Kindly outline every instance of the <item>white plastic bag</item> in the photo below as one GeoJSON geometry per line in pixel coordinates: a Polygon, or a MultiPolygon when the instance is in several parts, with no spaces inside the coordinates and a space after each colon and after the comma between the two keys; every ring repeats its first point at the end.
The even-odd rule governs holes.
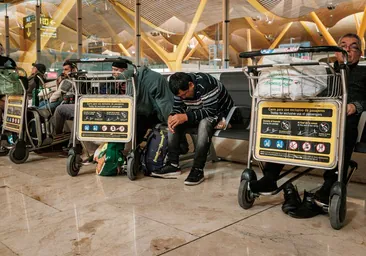
{"type": "MultiPolygon", "coordinates": [[[[272,67],[266,68],[260,70],[258,82],[254,95],[258,97],[267,98],[291,98],[292,100],[296,100],[308,97],[313,97],[317,95],[327,88],[327,72],[325,67],[321,65],[294,66],[296,67],[280,65],[272,67]]],[[[264,60],[265,64],[274,64],[298,62],[307,62],[309,61],[285,55],[277,59],[268,58],[264,60]]]]}

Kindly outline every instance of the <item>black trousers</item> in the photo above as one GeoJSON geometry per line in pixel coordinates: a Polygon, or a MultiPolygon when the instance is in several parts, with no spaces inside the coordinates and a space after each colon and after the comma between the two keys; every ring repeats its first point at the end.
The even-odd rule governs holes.
{"type": "Polygon", "coordinates": [[[152,128],[156,125],[160,123],[162,123],[158,118],[156,114],[154,114],[149,116],[141,115],[137,115],[136,118],[136,145],[139,145],[143,140],[147,132],[147,130],[152,128]]]}
{"type": "MultiPolygon", "coordinates": [[[[352,116],[347,116],[346,121],[346,127],[344,143],[344,163],[343,167],[344,173],[343,180],[346,181],[347,173],[349,165],[356,142],[357,142],[358,132],[357,128],[360,117],[360,115],[350,115],[352,116]]],[[[263,171],[263,175],[274,180],[277,180],[280,174],[280,173],[284,166],[284,164],[270,163],[265,163],[263,171]]],[[[337,174],[338,166],[333,169],[326,170],[323,175],[325,181],[334,183],[337,179],[337,174]]]]}

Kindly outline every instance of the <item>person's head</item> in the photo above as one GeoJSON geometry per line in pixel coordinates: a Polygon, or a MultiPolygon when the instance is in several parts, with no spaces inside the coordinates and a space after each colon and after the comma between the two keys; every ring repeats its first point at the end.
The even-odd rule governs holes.
{"type": "Polygon", "coordinates": [[[195,86],[191,77],[191,76],[186,73],[182,72],[178,72],[170,76],[169,83],[170,90],[171,90],[173,94],[183,99],[190,98],[194,97],[194,88],[195,86]]]}
{"type": "Polygon", "coordinates": [[[67,60],[67,62],[66,60],[63,64],[63,72],[61,72],[65,75],[67,75],[71,73],[71,72],[75,72],[77,71],[76,64],[67,60]]]}
{"type": "Polygon", "coordinates": [[[2,56],[3,55],[5,51],[3,46],[0,42],[0,56],[2,56]]]}
{"type": "MultiPolygon", "coordinates": [[[[338,42],[338,46],[344,49],[348,54],[348,64],[353,64],[358,62],[362,53],[361,46],[362,48],[361,40],[360,38],[357,34],[349,33],[341,37],[338,42]]],[[[343,62],[343,57],[341,53],[336,53],[337,60],[340,62],[343,62]]]]}
{"type": "Polygon", "coordinates": [[[112,75],[113,77],[117,77],[128,68],[128,67],[127,63],[119,62],[113,62],[112,65],[112,75]]]}
{"type": "Polygon", "coordinates": [[[32,69],[31,73],[33,74],[37,74],[35,73],[40,72],[41,74],[45,74],[46,70],[46,66],[44,64],[38,63],[32,63],[33,68],[32,69]]]}

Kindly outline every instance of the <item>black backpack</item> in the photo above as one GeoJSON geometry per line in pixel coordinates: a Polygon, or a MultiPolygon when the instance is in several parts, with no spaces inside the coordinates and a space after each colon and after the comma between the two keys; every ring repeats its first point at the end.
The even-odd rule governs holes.
{"type": "Polygon", "coordinates": [[[143,150],[141,156],[141,164],[143,172],[146,176],[150,176],[152,172],[163,167],[168,150],[168,132],[166,128],[160,125],[156,125],[148,135],[146,145],[143,150]]]}

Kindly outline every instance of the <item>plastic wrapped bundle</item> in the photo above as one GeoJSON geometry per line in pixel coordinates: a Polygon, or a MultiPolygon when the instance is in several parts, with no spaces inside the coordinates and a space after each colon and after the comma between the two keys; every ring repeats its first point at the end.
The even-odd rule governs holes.
{"type": "Polygon", "coordinates": [[[327,88],[327,73],[325,67],[321,66],[312,66],[299,66],[295,67],[289,66],[278,66],[262,69],[259,75],[258,83],[254,95],[263,98],[290,98],[293,100],[297,100],[316,96],[327,88]]]}
{"type": "Polygon", "coordinates": [[[14,69],[0,69],[0,95],[19,95],[23,94],[23,88],[16,70],[14,69]]]}

